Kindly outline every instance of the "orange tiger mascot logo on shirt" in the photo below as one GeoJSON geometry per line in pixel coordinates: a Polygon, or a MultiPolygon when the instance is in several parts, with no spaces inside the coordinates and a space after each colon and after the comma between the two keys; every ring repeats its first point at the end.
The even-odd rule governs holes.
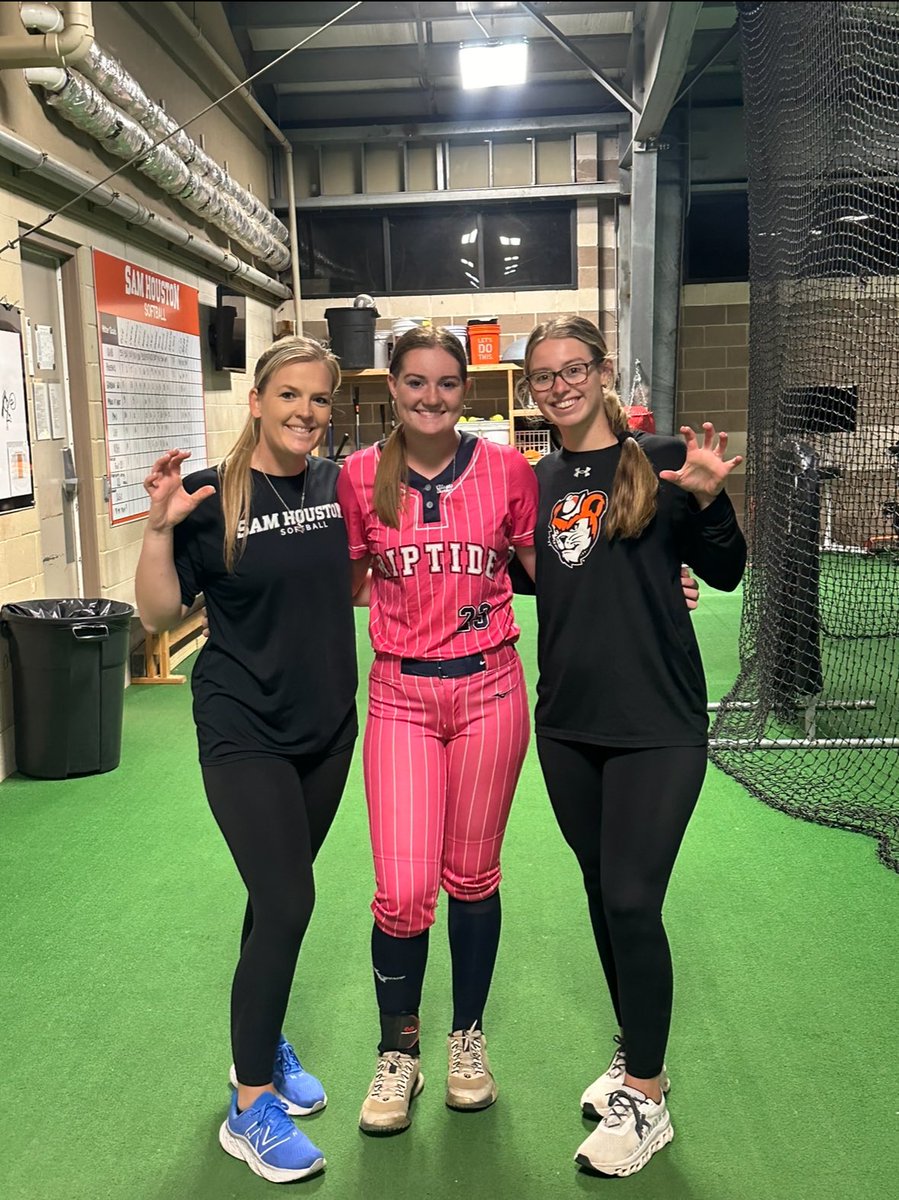
{"type": "Polygon", "coordinates": [[[607,493],[599,491],[582,491],[577,493],[571,492],[553,506],[549,526],[549,542],[564,565],[572,568],[582,565],[598,540],[601,532],[602,519],[608,505],[607,493]]]}

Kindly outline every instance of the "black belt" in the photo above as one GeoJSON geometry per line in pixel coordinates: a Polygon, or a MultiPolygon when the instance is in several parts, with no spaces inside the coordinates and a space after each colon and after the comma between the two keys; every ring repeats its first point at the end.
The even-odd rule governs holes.
{"type": "Polygon", "coordinates": [[[445,660],[420,660],[405,658],[401,659],[401,674],[423,677],[458,678],[486,671],[486,662],[482,653],[475,653],[463,657],[445,660]]]}

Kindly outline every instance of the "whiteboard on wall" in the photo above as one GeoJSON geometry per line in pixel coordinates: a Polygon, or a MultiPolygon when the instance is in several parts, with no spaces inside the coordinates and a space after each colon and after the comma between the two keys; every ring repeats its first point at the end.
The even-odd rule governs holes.
{"type": "Polygon", "coordinates": [[[167,449],[190,450],[189,471],[207,467],[207,440],[200,342],[198,289],[95,249],[93,257],[106,439],[110,521],[114,525],[144,517],[150,504],[142,482],[156,458],[167,449]]]}
{"type": "Polygon", "coordinates": [[[34,506],[35,502],[25,384],[21,320],[18,312],[4,305],[0,310],[0,514],[34,506]]]}

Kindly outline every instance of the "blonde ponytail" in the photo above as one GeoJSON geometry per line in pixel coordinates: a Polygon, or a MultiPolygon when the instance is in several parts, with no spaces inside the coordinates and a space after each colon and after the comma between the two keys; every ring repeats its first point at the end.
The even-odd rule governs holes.
{"type": "Polygon", "coordinates": [[[640,536],[655,515],[658,489],[658,479],[646,455],[632,436],[627,435],[621,438],[621,454],[613,481],[612,496],[606,524],[606,536],[610,541],[616,537],[633,538],[640,536]]]}

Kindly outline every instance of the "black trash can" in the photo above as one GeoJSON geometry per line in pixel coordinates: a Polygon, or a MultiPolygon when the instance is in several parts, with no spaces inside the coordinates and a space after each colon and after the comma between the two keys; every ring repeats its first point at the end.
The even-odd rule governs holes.
{"type": "Polygon", "coordinates": [[[327,309],[324,314],[328,323],[330,347],[339,360],[343,370],[364,370],[374,367],[374,343],[375,323],[379,314],[374,307],[341,307],[327,309]]]}
{"type": "Polygon", "coordinates": [[[0,611],[0,628],[10,641],[17,768],[23,773],[41,779],[58,779],[107,772],[118,766],[120,760],[124,690],[133,606],[114,600],[42,599],[4,605],[0,611]]]}

